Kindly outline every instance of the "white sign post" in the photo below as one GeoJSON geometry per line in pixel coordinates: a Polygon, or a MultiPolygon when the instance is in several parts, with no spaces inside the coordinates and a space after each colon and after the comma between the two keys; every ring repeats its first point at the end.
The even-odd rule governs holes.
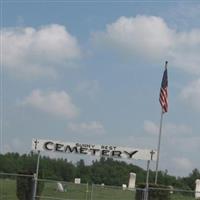
{"type": "Polygon", "coordinates": [[[37,199],[36,195],[37,197],[37,187],[38,177],[39,169],[40,155],[40,151],[38,151],[38,157],[37,162],[36,173],[34,175],[34,185],[33,196],[33,200],[36,200],[37,199]]]}

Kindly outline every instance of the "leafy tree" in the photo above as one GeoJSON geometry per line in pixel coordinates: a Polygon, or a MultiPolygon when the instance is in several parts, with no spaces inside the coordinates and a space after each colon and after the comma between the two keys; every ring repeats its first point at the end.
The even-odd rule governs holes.
{"type": "Polygon", "coordinates": [[[185,182],[190,188],[190,189],[194,190],[195,188],[195,183],[196,179],[200,179],[200,171],[197,169],[195,169],[191,172],[193,173],[190,173],[188,177],[182,178],[183,182],[185,182]]]}
{"type": "MultiPolygon", "coordinates": [[[[136,184],[140,183],[144,183],[146,179],[146,171],[140,167],[125,162],[103,157],[99,160],[93,161],[91,165],[86,165],[83,160],[81,160],[75,164],[73,164],[65,159],[56,158],[52,159],[46,156],[41,156],[40,161],[40,178],[42,174],[45,179],[61,180],[70,182],[74,181],[74,177],[80,177],[83,183],[84,182],[100,184],[103,183],[107,185],[116,185],[120,186],[125,183],[128,184],[129,177],[129,173],[132,172],[136,173],[136,184]]],[[[29,154],[25,154],[21,155],[17,153],[12,153],[0,154],[0,172],[13,173],[17,173],[20,171],[25,171],[36,172],[37,154],[32,152],[29,154]]],[[[195,180],[200,177],[200,173],[198,169],[194,169],[188,176],[183,178],[179,177],[172,176],[168,174],[167,170],[163,171],[159,171],[158,178],[158,183],[164,185],[170,185],[176,188],[186,189],[190,189],[194,190],[195,186],[195,180]]],[[[150,183],[154,182],[155,175],[155,171],[150,171],[150,183]]],[[[8,178],[8,176],[0,176],[4,178],[8,178]]]]}

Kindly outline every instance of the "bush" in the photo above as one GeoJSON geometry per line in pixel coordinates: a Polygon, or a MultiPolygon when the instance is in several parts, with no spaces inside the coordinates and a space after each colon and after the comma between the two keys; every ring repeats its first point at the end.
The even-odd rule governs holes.
{"type": "MultiPolygon", "coordinates": [[[[17,187],[16,194],[19,200],[32,200],[33,196],[34,182],[34,178],[32,177],[18,176],[17,179],[17,187]]],[[[44,187],[44,183],[38,182],[37,189],[37,195],[39,196],[41,194],[44,187]]],[[[33,172],[29,171],[20,171],[19,174],[24,175],[33,175],[33,172]]],[[[38,200],[40,199],[38,198],[37,198],[38,200]]],[[[39,175],[40,177],[40,174],[39,175]]]]}
{"type": "MultiPolygon", "coordinates": [[[[148,200],[170,200],[170,198],[169,187],[162,185],[149,184],[148,200]]],[[[137,190],[136,193],[136,200],[142,200],[142,199],[144,195],[145,190],[144,190],[146,186],[145,184],[139,184],[137,187],[141,189],[144,189],[142,190],[137,190]]]]}
{"type": "MultiPolygon", "coordinates": [[[[17,196],[19,200],[31,200],[33,195],[33,191],[34,181],[32,177],[30,177],[18,176],[17,179],[17,191],[16,189],[17,196]]],[[[21,171],[20,173],[19,171],[19,174],[32,175],[32,173],[30,172],[21,171]]]]}

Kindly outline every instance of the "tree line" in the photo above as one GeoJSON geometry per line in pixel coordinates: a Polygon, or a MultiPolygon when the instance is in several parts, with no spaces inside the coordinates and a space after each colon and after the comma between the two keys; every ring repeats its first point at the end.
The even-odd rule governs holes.
{"type": "MultiPolygon", "coordinates": [[[[125,162],[102,157],[100,160],[96,160],[91,163],[91,165],[86,165],[84,160],[80,160],[76,163],[69,162],[67,159],[59,158],[55,158],[53,159],[46,156],[42,156],[40,160],[40,173],[42,178],[49,179],[71,182],[73,182],[75,177],[81,178],[81,183],[90,183],[110,185],[120,186],[123,184],[127,184],[129,179],[129,173],[132,172],[136,173],[136,184],[144,183],[146,178],[146,171],[140,167],[125,162]]],[[[25,154],[21,155],[18,153],[12,153],[0,154],[0,172],[9,173],[25,173],[29,172],[34,173],[36,170],[37,155],[32,152],[29,154],[25,154]]],[[[176,188],[189,189],[195,190],[195,180],[200,178],[200,173],[199,169],[195,169],[186,177],[176,177],[168,174],[167,170],[163,171],[159,171],[158,178],[158,183],[164,185],[170,185],[176,188]]],[[[150,170],[150,183],[154,183],[155,172],[150,170]]],[[[1,178],[5,178],[7,176],[1,176],[1,178]]]]}

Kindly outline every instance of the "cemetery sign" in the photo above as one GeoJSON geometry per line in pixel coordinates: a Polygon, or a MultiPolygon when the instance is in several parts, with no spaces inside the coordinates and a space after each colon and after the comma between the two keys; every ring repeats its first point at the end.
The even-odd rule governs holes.
{"type": "Polygon", "coordinates": [[[83,155],[90,155],[103,157],[118,158],[134,159],[145,160],[156,160],[156,151],[152,150],[142,149],[135,149],[127,147],[121,147],[110,145],[99,145],[93,144],[65,142],[48,140],[38,139],[33,139],[32,142],[32,150],[37,151],[54,152],[63,153],[67,153],[83,155]]]}

